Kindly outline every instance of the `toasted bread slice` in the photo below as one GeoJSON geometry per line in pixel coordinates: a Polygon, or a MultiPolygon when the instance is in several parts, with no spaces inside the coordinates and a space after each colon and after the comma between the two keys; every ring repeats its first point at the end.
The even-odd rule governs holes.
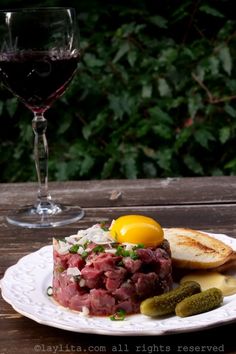
{"type": "Polygon", "coordinates": [[[183,228],[165,228],[164,231],[164,236],[169,242],[172,255],[173,266],[180,268],[195,269],[211,269],[222,265],[231,259],[235,258],[235,253],[231,247],[211,236],[203,232],[191,229],[183,228]]]}

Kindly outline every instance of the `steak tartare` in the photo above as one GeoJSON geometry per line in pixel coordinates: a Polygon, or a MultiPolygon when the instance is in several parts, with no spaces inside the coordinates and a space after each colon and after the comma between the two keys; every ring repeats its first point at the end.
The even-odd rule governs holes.
{"type": "Polygon", "coordinates": [[[105,230],[99,223],[85,230],[81,230],[75,235],[67,237],[63,240],[53,240],[53,257],[54,261],[53,280],[53,298],[60,304],[65,307],[82,312],[87,315],[111,315],[122,309],[127,314],[139,313],[140,305],[141,301],[148,297],[160,294],[169,291],[172,287],[172,272],[170,248],[167,240],[164,240],[161,244],[156,247],[149,247],[145,248],[142,244],[135,244],[125,243],[119,244],[114,241],[109,234],[109,230],[105,230]]]}

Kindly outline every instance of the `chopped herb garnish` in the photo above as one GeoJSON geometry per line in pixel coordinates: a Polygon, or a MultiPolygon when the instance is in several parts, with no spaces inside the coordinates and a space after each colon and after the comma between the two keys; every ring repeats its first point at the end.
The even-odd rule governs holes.
{"type": "Polygon", "coordinates": [[[126,315],[126,311],[122,309],[121,309],[117,311],[114,315],[110,316],[110,320],[115,321],[123,321],[125,319],[126,315]]]}
{"type": "Polygon", "coordinates": [[[144,244],[136,244],[138,245],[134,246],[133,250],[134,248],[134,250],[138,249],[142,249],[145,248],[144,244]]]}
{"type": "Polygon", "coordinates": [[[69,250],[70,253],[77,253],[79,249],[81,246],[81,245],[76,244],[72,246],[71,246],[69,250]]]}
{"type": "Polygon", "coordinates": [[[105,249],[104,246],[100,245],[98,245],[91,250],[96,253],[103,252],[104,252],[105,249]]]}
{"type": "Polygon", "coordinates": [[[77,276],[73,276],[75,282],[79,282],[81,280],[81,276],[79,275],[75,275],[77,276]]]}
{"type": "Polygon", "coordinates": [[[130,256],[130,252],[126,250],[121,246],[119,245],[117,248],[115,255],[120,256],[126,257],[130,256]]]}
{"type": "Polygon", "coordinates": [[[109,231],[109,226],[108,226],[106,221],[102,221],[101,223],[100,221],[100,226],[102,230],[107,231],[109,231]]]}
{"type": "Polygon", "coordinates": [[[86,258],[88,256],[88,252],[87,251],[83,251],[85,252],[82,252],[81,256],[82,258],[86,258]]]}
{"type": "Polygon", "coordinates": [[[83,247],[85,249],[86,249],[89,243],[89,241],[87,241],[82,245],[80,246],[83,247]]]}
{"type": "Polygon", "coordinates": [[[118,246],[116,250],[116,251],[115,255],[120,256],[121,256],[123,251],[123,247],[122,246],[118,246]]]}
{"type": "Polygon", "coordinates": [[[53,294],[53,290],[52,286],[48,286],[47,290],[47,294],[48,296],[52,296],[53,294]]]}
{"type": "Polygon", "coordinates": [[[114,238],[117,243],[118,241],[118,235],[116,231],[113,233],[115,233],[114,238]]]}
{"type": "Polygon", "coordinates": [[[140,257],[138,255],[135,251],[131,251],[130,254],[130,258],[134,260],[136,260],[140,257]]]}
{"type": "Polygon", "coordinates": [[[133,259],[134,260],[138,259],[139,257],[135,251],[133,250],[129,251],[124,249],[122,246],[118,246],[116,251],[115,255],[125,257],[129,257],[133,259]]]}
{"type": "Polygon", "coordinates": [[[64,267],[60,266],[58,266],[58,268],[57,266],[55,270],[60,273],[61,273],[66,269],[64,267]]]}

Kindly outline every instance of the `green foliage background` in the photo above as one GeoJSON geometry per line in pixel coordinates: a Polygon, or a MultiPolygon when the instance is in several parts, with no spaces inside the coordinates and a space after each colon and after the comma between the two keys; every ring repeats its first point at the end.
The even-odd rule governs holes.
{"type": "MultiPolygon", "coordinates": [[[[49,172],[50,180],[60,180],[114,178],[138,178],[180,176],[223,175],[236,174],[236,20],[233,0],[168,0],[104,1],[100,0],[74,1],[52,1],[35,2],[33,6],[72,6],[77,9],[82,57],[78,73],[66,94],[56,102],[46,114],[48,121],[47,134],[50,152],[49,172]]],[[[32,156],[33,134],[31,128],[32,114],[7,91],[1,87],[0,92],[0,117],[1,121],[0,142],[0,181],[31,181],[35,179],[34,165],[32,156]]],[[[19,0],[14,2],[1,0],[0,9],[4,8],[32,6],[32,2],[19,0]]]]}

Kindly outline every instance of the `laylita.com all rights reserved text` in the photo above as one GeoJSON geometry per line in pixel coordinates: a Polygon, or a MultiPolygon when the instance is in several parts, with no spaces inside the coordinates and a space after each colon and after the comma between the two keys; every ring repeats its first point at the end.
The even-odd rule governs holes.
{"type": "Polygon", "coordinates": [[[78,345],[65,344],[51,345],[38,344],[33,347],[35,353],[87,353],[104,353],[108,352],[117,353],[145,353],[149,354],[156,353],[204,353],[224,353],[224,344],[218,345],[175,345],[147,344],[143,344],[131,346],[127,344],[119,344],[113,345],[109,348],[104,345],[92,345],[85,347],[78,345]]]}

